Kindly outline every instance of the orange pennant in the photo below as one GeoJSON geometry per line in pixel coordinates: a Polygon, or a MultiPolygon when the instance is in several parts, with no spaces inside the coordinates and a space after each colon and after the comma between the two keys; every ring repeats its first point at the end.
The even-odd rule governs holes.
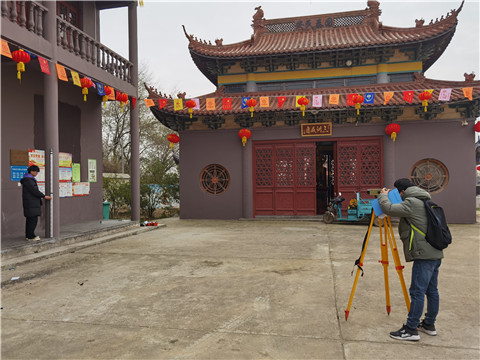
{"type": "Polygon", "coordinates": [[[12,57],[9,46],[7,41],[3,39],[1,39],[1,55],[5,56],[9,58],[13,58],[12,57]]]}
{"type": "Polygon", "coordinates": [[[472,101],[473,95],[473,87],[468,87],[466,88],[462,88],[463,92],[465,97],[472,101]]]}
{"type": "Polygon", "coordinates": [[[384,105],[386,105],[392,98],[394,96],[394,92],[384,92],[384,105]]]}
{"type": "Polygon", "coordinates": [[[68,77],[67,77],[65,68],[61,65],[57,63],[56,66],[57,73],[58,77],[60,80],[68,82],[68,77]]]}
{"type": "Polygon", "coordinates": [[[145,104],[147,107],[151,107],[155,105],[153,100],[151,99],[144,99],[145,104]]]}
{"type": "Polygon", "coordinates": [[[216,109],[215,102],[215,98],[207,98],[206,101],[206,110],[214,110],[216,109]]]}
{"type": "Polygon", "coordinates": [[[338,106],[339,102],[339,94],[333,94],[329,96],[329,104],[337,104],[338,106]]]}
{"type": "Polygon", "coordinates": [[[269,107],[269,97],[267,96],[265,97],[261,97],[259,98],[260,102],[260,107],[269,107]]]}

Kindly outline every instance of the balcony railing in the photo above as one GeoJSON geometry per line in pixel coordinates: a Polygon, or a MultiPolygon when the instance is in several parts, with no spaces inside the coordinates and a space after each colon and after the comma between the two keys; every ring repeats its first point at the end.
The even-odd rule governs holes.
{"type": "MultiPolygon", "coordinates": [[[[57,45],[86,61],[118,78],[131,84],[131,75],[133,68],[133,63],[111,50],[68,22],[57,16],[56,18],[57,40],[57,45]]],[[[1,9],[2,21],[9,21],[43,38],[44,20],[49,9],[34,1],[1,1],[1,9]]]]}

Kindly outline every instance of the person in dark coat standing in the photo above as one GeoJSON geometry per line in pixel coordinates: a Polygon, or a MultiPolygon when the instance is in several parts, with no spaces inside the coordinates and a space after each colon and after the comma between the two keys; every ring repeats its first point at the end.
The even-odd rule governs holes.
{"type": "Polygon", "coordinates": [[[25,232],[26,240],[31,241],[39,241],[40,237],[35,235],[35,229],[37,225],[39,216],[41,216],[41,211],[42,199],[51,200],[51,197],[45,195],[39,191],[36,179],[36,177],[40,171],[39,166],[33,165],[28,168],[28,171],[21,180],[22,188],[22,196],[24,215],[26,218],[26,223],[25,232]]]}

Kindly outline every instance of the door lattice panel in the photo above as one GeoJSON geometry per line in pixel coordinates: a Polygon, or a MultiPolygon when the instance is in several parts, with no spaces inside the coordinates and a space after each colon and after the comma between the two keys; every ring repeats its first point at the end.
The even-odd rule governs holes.
{"type": "Polygon", "coordinates": [[[337,171],[338,175],[338,182],[339,186],[357,186],[357,146],[338,146],[338,167],[337,171]]]}
{"type": "Polygon", "coordinates": [[[379,145],[375,144],[370,144],[359,147],[361,148],[361,167],[360,184],[367,186],[381,186],[379,182],[381,171],[381,166],[380,162],[381,156],[381,150],[379,145]]]}
{"type": "Polygon", "coordinates": [[[311,186],[315,186],[316,181],[315,176],[316,176],[314,171],[315,167],[315,149],[312,147],[296,147],[296,164],[297,186],[300,187],[311,186]]]}
{"type": "Polygon", "coordinates": [[[272,158],[273,153],[272,148],[256,148],[255,152],[256,162],[256,186],[273,186],[273,156],[272,158]]]}
{"type": "Polygon", "coordinates": [[[276,178],[275,185],[288,187],[293,186],[293,181],[294,177],[293,170],[294,154],[293,147],[290,149],[277,149],[276,154],[276,178]]]}

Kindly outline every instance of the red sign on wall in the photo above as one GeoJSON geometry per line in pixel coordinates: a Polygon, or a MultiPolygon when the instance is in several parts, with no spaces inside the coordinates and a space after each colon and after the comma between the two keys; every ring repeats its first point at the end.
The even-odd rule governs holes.
{"type": "Polygon", "coordinates": [[[332,134],[332,123],[312,123],[308,124],[301,124],[301,136],[303,137],[316,136],[331,136],[332,134]]]}

